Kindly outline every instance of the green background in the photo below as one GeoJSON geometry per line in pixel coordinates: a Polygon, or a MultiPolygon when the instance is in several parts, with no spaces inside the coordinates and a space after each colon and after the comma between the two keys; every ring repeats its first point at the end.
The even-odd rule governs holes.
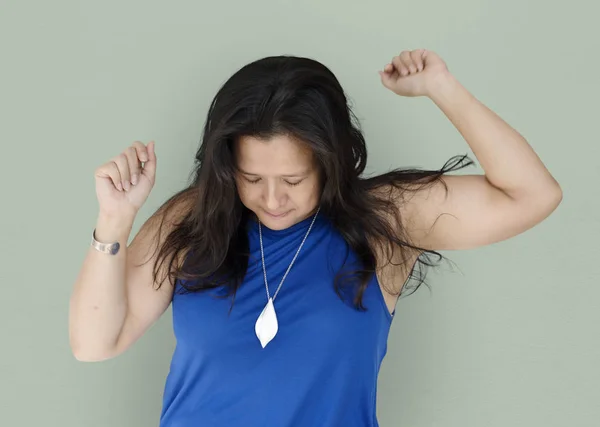
{"type": "Polygon", "coordinates": [[[156,186],[137,218],[133,233],[165,199],[185,185],[210,101],[220,85],[242,65],[263,56],[279,54],[305,55],[323,62],[335,72],[351,99],[369,144],[369,172],[400,166],[439,168],[452,155],[471,152],[465,142],[430,99],[397,97],[381,85],[377,71],[402,50],[425,48],[438,52],[461,83],[525,136],[562,186],[564,201],[546,221],[514,239],[475,250],[443,253],[453,261],[430,274],[431,294],[426,286],[399,302],[379,383],[378,415],[381,426],[428,427],[582,427],[599,425],[600,412],[598,239],[600,235],[598,104],[599,7],[594,2],[498,1],[250,1],[1,1],[0,12],[1,214],[0,277],[0,426],[133,427],[158,425],[163,386],[174,344],[170,309],[126,354],[102,363],[76,362],[68,345],[68,304],[71,290],[89,244],[98,209],[92,172],[135,140],[156,141],[158,166],[156,186]]]}

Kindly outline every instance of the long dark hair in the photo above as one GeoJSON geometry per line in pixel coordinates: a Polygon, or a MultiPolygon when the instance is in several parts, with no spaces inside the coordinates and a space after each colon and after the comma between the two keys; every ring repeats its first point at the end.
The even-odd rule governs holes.
{"type": "MultiPolygon", "coordinates": [[[[242,135],[268,139],[276,135],[286,135],[303,142],[312,150],[322,177],[321,214],[327,216],[361,262],[361,267],[339,272],[335,285],[338,295],[342,296],[342,286],[354,284],[354,305],[363,310],[362,297],[369,280],[378,268],[376,256],[377,250],[383,248],[387,261],[416,259],[409,254],[419,254],[414,264],[407,269],[415,280],[410,288],[414,292],[425,280],[425,267],[431,267],[444,258],[438,252],[417,247],[409,241],[395,201],[407,191],[415,191],[438,181],[443,174],[474,163],[466,155],[452,157],[440,170],[397,169],[372,177],[363,177],[367,159],[367,148],[360,126],[336,77],[326,66],[312,59],[285,55],[267,57],[243,66],[220,89],[211,103],[188,187],[169,198],[156,213],[187,205],[181,219],[164,238],[153,272],[155,283],[163,283],[156,278],[161,264],[168,261],[167,273],[171,282],[181,278],[181,292],[195,292],[224,286],[233,300],[247,270],[249,255],[246,224],[251,213],[242,204],[236,190],[234,144],[242,135]]],[[[385,289],[398,295],[398,289],[385,289]]]]}

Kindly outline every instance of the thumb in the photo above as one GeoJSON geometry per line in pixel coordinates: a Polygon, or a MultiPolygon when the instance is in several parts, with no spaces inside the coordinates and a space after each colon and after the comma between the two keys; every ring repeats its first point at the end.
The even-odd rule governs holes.
{"type": "Polygon", "coordinates": [[[378,71],[381,78],[381,81],[384,87],[391,89],[393,81],[394,80],[391,74],[382,71],[378,71]]]}
{"type": "Polygon", "coordinates": [[[147,146],[148,150],[147,149],[148,155],[148,161],[144,163],[144,166],[142,170],[142,174],[145,175],[152,180],[154,179],[156,171],[156,165],[157,161],[155,151],[155,142],[151,141],[147,146]]]}

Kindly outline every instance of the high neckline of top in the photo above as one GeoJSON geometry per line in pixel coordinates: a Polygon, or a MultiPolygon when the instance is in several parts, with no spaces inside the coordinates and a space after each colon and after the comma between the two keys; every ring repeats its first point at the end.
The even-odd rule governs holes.
{"type": "MultiPolygon", "coordinates": [[[[314,229],[316,225],[324,220],[324,213],[321,211],[314,213],[302,220],[286,228],[277,230],[269,228],[262,222],[260,226],[263,236],[282,237],[294,234],[300,230],[307,231],[308,228],[313,220],[315,214],[318,214],[312,229],[314,229]]],[[[248,221],[251,228],[257,232],[259,231],[259,223],[257,217],[252,213],[248,221]]]]}

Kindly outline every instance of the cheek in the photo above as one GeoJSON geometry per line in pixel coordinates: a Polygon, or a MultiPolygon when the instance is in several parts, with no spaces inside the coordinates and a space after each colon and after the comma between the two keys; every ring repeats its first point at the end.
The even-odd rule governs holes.
{"type": "Polygon", "coordinates": [[[242,202],[246,202],[249,198],[249,191],[246,184],[245,183],[238,179],[237,181],[236,179],[236,187],[238,195],[242,202]]]}
{"type": "Polygon", "coordinates": [[[305,205],[313,202],[319,198],[318,190],[318,186],[308,186],[300,190],[294,191],[290,191],[290,199],[299,205],[305,205]]]}
{"type": "Polygon", "coordinates": [[[238,185],[238,194],[243,204],[247,207],[253,209],[262,206],[263,202],[263,187],[259,184],[242,183],[238,185]]]}
{"type": "Polygon", "coordinates": [[[296,200],[305,202],[310,200],[314,198],[314,194],[313,189],[309,188],[304,189],[304,190],[294,193],[292,198],[296,200]]]}
{"type": "Polygon", "coordinates": [[[256,194],[255,196],[256,191],[252,191],[254,190],[246,185],[238,185],[238,194],[242,202],[246,203],[251,202],[251,201],[256,199],[256,194]]]}

